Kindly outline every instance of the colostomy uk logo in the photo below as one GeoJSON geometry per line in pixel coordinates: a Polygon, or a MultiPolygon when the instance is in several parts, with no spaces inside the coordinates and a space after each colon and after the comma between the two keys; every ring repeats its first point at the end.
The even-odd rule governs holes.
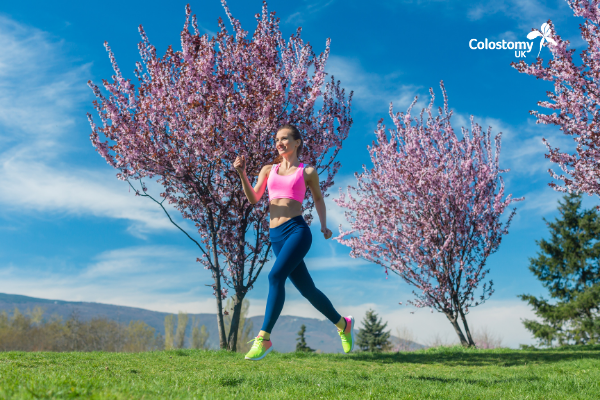
{"type": "MultiPolygon", "coordinates": [[[[515,57],[526,57],[526,53],[528,53],[532,50],[533,42],[518,41],[516,42],[503,40],[501,41],[489,41],[486,37],[484,41],[479,41],[476,39],[471,39],[469,42],[469,47],[474,50],[481,50],[486,49],[495,50],[515,50],[515,57]]],[[[540,52],[538,52],[538,57],[545,40],[555,45],[557,44],[550,36],[550,28],[547,23],[543,23],[541,27],[541,33],[538,31],[532,31],[526,37],[531,41],[537,37],[541,37],[540,46],[540,52]]]]}
{"type": "Polygon", "coordinates": [[[536,37],[541,36],[540,45],[540,49],[538,53],[538,58],[541,51],[544,41],[545,40],[554,45],[556,45],[556,43],[550,36],[550,28],[548,24],[547,23],[543,23],[541,27],[541,33],[538,31],[534,31],[530,32],[527,36],[528,39],[532,40],[536,37]]]}

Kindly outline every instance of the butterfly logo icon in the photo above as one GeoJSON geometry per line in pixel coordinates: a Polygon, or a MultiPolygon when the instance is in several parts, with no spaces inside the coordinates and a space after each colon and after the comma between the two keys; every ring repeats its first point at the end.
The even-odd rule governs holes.
{"type": "Polygon", "coordinates": [[[556,45],[556,43],[550,36],[550,28],[548,24],[547,23],[543,23],[541,27],[541,34],[540,31],[533,31],[529,33],[528,32],[527,38],[531,40],[539,36],[541,37],[540,45],[540,49],[538,53],[538,58],[541,51],[544,41],[545,40],[554,45],[556,45]]]}

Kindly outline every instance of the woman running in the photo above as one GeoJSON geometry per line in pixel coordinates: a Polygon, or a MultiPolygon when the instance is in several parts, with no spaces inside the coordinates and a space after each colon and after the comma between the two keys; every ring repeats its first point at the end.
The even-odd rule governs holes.
{"type": "Polygon", "coordinates": [[[282,310],[285,299],[285,283],[288,277],[305,298],[338,328],[344,352],[349,353],[354,347],[354,320],[352,316],[342,317],[335,309],[330,301],[320,290],[316,288],[303,260],[312,244],[312,234],[301,213],[306,187],[310,189],[321,224],[321,230],[326,240],[332,236],[332,232],[327,228],[325,203],[320,189],[317,171],[311,167],[306,167],[297,160],[302,151],[303,143],[300,133],[294,125],[285,125],[276,132],[275,143],[279,155],[275,160],[273,165],[266,165],[260,171],[256,185],[253,189],[245,172],[245,155],[238,156],[234,163],[234,167],[240,176],[244,191],[249,201],[253,204],[259,201],[267,186],[269,195],[270,223],[270,239],[273,250],[277,258],[268,276],[269,282],[269,290],[264,320],[262,328],[245,358],[249,360],[262,360],[272,349],[271,332],[282,310]]]}

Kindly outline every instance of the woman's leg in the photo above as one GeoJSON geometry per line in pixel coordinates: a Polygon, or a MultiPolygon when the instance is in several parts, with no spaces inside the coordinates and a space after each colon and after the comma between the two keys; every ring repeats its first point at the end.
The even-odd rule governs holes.
{"type": "Polygon", "coordinates": [[[290,275],[290,279],[303,296],[309,300],[314,307],[318,310],[338,328],[338,332],[342,341],[342,348],[345,353],[352,351],[354,344],[354,320],[352,316],[343,318],[335,309],[328,298],[318,289],[316,288],[303,260],[302,260],[290,275]]]}
{"type": "Polygon", "coordinates": [[[342,317],[335,309],[330,301],[315,285],[311,277],[303,260],[302,260],[290,275],[290,280],[303,296],[319,311],[335,325],[342,323],[341,328],[342,330],[345,326],[342,317]]]}
{"type": "Polygon", "coordinates": [[[307,253],[312,242],[312,236],[308,228],[299,228],[294,231],[284,240],[276,242],[272,242],[272,246],[277,258],[268,276],[269,282],[269,292],[268,296],[264,322],[261,330],[270,334],[274,325],[280,314],[285,300],[285,282],[288,277],[300,263],[307,253]]]}

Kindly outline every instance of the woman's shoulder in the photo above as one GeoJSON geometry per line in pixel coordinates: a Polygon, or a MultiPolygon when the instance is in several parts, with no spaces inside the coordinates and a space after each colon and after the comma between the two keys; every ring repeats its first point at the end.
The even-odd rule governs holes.
{"type": "Polygon", "coordinates": [[[263,166],[260,173],[268,175],[270,172],[277,164],[268,164],[263,166]]]}
{"type": "Polygon", "coordinates": [[[303,168],[306,174],[310,175],[314,173],[316,173],[316,169],[311,166],[305,164],[304,163],[303,168]]]}
{"type": "Polygon", "coordinates": [[[303,176],[306,182],[315,181],[315,178],[318,182],[318,174],[315,168],[314,168],[310,166],[304,165],[303,170],[303,176]]]}

